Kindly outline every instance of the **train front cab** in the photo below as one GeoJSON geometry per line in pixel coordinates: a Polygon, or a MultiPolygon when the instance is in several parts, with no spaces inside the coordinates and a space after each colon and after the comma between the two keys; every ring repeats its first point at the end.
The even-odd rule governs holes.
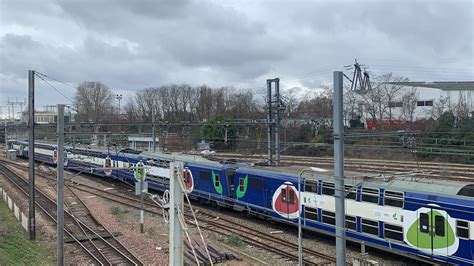
{"type": "Polygon", "coordinates": [[[465,265],[473,265],[474,253],[472,224],[474,219],[474,208],[473,201],[467,199],[463,199],[441,196],[430,196],[417,193],[406,192],[407,207],[412,212],[406,212],[405,222],[406,226],[405,242],[413,248],[415,248],[420,256],[427,257],[443,262],[465,265]]]}

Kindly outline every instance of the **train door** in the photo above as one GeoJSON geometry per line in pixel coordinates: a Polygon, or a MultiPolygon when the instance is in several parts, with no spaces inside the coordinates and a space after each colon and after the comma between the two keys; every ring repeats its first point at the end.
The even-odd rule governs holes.
{"type": "Polygon", "coordinates": [[[449,224],[449,220],[446,211],[441,210],[434,208],[423,208],[418,211],[418,221],[419,227],[417,239],[418,241],[418,247],[435,256],[448,256],[448,248],[454,241],[454,233],[449,224]]]}
{"type": "Polygon", "coordinates": [[[226,183],[227,193],[226,202],[229,207],[233,206],[235,197],[236,197],[235,188],[236,188],[235,185],[236,179],[235,181],[236,169],[234,168],[228,168],[225,175],[226,177],[226,183]]]}
{"type": "MultiPolygon", "coordinates": [[[[236,173],[236,169],[234,168],[229,168],[226,170],[227,186],[227,191],[229,198],[235,198],[235,184],[236,180],[235,177],[236,173]]],[[[238,178],[237,181],[238,183],[238,178]]]]}

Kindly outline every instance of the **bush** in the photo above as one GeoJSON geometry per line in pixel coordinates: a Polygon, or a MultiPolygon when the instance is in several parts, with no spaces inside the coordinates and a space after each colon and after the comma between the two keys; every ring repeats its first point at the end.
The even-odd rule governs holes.
{"type": "Polygon", "coordinates": [[[240,237],[240,236],[235,234],[231,234],[230,236],[226,238],[225,242],[230,245],[235,246],[243,246],[244,244],[244,243],[240,237]]]}

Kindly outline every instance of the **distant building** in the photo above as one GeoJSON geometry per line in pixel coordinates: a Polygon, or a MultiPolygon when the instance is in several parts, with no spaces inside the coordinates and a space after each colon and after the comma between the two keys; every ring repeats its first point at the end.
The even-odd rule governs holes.
{"type": "MultiPolygon", "coordinates": [[[[39,112],[35,113],[35,123],[57,123],[58,119],[57,118],[57,113],[47,112],[39,112]]],[[[67,124],[71,122],[71,118],[69,114],[64,114],[64,120],[65,124],[67,124]]]]}
{"type": "MultiPolygon", "coordinates": [[[[414,122],[418,120],[428,119],[432,117],[436,103],[441,98],[450,99],[452,105],[457,105],[460,101],[464,101],[468,105],[466,106],[471,112],[474,108],[474,102],[471,93],[474,89],[474,82],[393,82],[392,84],[404,86],[400,92],[397,98],[388,103],[389,110],[385,108],[382,119],[378,118],[377,124],[382,125],[395,126],[407,123],[414,122]],[[416,87],[415,99],[413,96],[408,96],[409,92],[413,92],[416,87]]],[[[361,99],[358,103],[356,108],[353,113],[349,112],[346,117],[346,122],[347,126],[356,127],[355,122],[370,129],[377,128],[372,118],[361,99]]]]}
{"type": "MultiPolygon", "coordinates": [[[[152,151],[153,147],[153,139],[152,137],[134,136],[128,136],[128,140],[129,146],[131,149],[138,150],[145,150],[152,151]]],[[[159,137],[156,137],[155,140],[156,145],[156,149],[158,150],[159,144],[159,137]]]]}
{"type": "MultiPolygon", "coordinates": [[[[57,112],[47,111],[36,111],[35,114],[35,123],[42,124],[48,124],[57,123],[57,112]]],[[[64,112],[64,120],[65,124],[66,124],[70,123],[75,121],[74,120],[72,114],[68,112],[64,112]]],[[[21,118],[20,117],[20,122],[28,122],[29,118],[28,112],[23,112],[21,118]]]]}

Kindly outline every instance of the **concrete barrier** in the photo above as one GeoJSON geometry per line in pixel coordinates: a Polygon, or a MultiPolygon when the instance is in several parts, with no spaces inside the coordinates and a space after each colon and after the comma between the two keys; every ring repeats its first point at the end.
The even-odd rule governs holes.
{"type": "Polygon", "coordinates": [[[14,202],[13,204],[13,208],[14,214],[17,220],[20,221],[20,211],[18,207],[14,202]]]}
{"type": "Polygon", "coordinates": [[[25,231],[28,232],[28,217],[22,213],[21,214],[21,224],[25,231]]]}
{"type": "Polygon", "coordinates": [[[10,197],[7,196],[7,200],[8,208],[11,210],[13,210],[13,202],[10,197]]]}
{"type": "Polygon", "coordinates": [[[28,232],[28,218],[25,214],[21,212],[19,208],[7,194],[5,190],[4,190],[0,186],[0,199],[3,199],[7,204],[9,209],[13,211],[14,213],[15,218],[18,220],[25,231],[28,232]]]}

